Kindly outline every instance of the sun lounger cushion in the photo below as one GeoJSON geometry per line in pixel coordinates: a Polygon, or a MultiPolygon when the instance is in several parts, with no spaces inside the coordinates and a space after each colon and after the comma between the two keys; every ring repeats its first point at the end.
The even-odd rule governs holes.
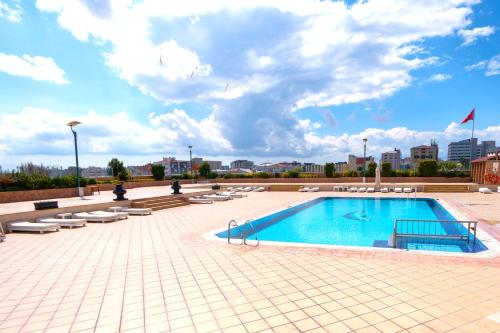
{"type": "Polygon", "coordinates": [[[60,227],[59,224],[55,223],[32,223],[24,221],[20,221],[22,222],[14,222],[8,223],[8,227],[9,231],[31,231],[38,232],[42,233],[46,231],[59,231],[60,227]]]}
{"type": "Polygon", "coordinates": [[[71,219],[73,218],[68,219],[48,218],[40,218],[36,220],[39,223],[57,223],[58,225],[71,228],[77,226],[86,226],[87,222],[85,219],[71,219]]]}
{"type": "Polygon", "coordinates": [[[84,212],[86,213],[77,213],[73,214],[73,218],[79,218],[87,220],[89,222],[106,222],[117,221],[119,218],[119,216],[114,214],[91,214],[84,212]]]}
{"type": "Polygon", "coordinates": [[[89,213],[91,214],[104,215],[118,216],[120,220],[121,219],[127,219],[129,214],[128,213],[123,211],[119,212],[115,212],[97,211],[93,211],[89,213]]]}

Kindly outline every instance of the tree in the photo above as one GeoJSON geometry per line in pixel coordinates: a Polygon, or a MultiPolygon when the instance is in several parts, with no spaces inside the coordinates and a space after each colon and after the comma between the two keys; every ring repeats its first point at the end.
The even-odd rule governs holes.
{"type": "Polygon", "coordinates": [[[198,168],[199,175],[203,177],[208,178],[209,175],[211,171],[210,166],[208,163],[209,162],[204,161],[206,162],[202,162],[202,163],[198,168]]]}
{"type": "Polygon", "coordinates": [[[367,169],[366,176],[370,177],[374,177],[375,176],[375,172],[377,165],[377,163],[372,161],[372,162],[369,163],[367,169]]]}
{"type": "Polygon", "coordinates": [[[112,158],[108,163],[108,167],[107,170],[108,174],[114,177],[119,177],[119,179],[121,175],[121,178],[125,177],[125,179],[128,175],[128,173],[122,162],[116,158],[112,158]]]}
{"type": "Polygon", "coordinates": [[[438,173],[438,165],[436,161],[434,160],[424,160],[419,162],[418,171],[420,175],[420,176],[427,177],[432,177],[437,175],[438,173]]]}
{"type": "Polygon", "coordinates": [[[291,170],[286,173],[289,179],[290,178],[299,178],[300,172],[300,170],[298,169],[294,169],[292,170],[291,170]]]}
{"type": "Polygon", "coordinates": [[[330,178],[333,177],[333,174],[335,170],[335,166],[334,163],[326,163],[324,169],[326,177],[330,178]]]}
{"type": "Polygon", "coordinates": [[[388,177],[392,176],[392,167],[391,163],[387,162],[383,163],[382,162],[381,176],[386,177],[388,177]]]}
{"type": "Polygon", "coordinates": [[[153,176],[154,179],[158,181],[161,180],[163,180],[165,176],[165,166],[164,166],[160,164],[153,164],[151,168],[151,172],[153,176]]]}

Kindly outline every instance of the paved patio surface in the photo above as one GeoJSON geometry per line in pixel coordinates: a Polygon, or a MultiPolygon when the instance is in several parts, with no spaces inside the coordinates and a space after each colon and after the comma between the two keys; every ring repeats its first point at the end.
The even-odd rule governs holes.
{"type": "MultiPolygon", "coordinates": [[[[90,196],[86,196],[82,199],[78,197],[62,198],[53,198],[57,199],[59,207],[64,207],[85,205],[109,202],[112,202],[115,195],[110,191],[101,191],[100,194],[96,193],[90,196]]],[[[126,197],[131,200],[151,197],[171,195],[172,189],[168,186],[157,186],[153,187],[144,187],[131,189],[127,189],[126,197]]],[[[9,214],[29,211],[33,211],[34,209],[33,203],[37,201],[25,201],[21,202],[5,203],[0,204],[0,214],[9,214]]],[[[181,192],[186,193],[198,192],[204,190],[199,187],[204,185],[182,185],[181,192]]]]}
{"type": "MultiPolygon", "coordinates": [[[[326,193],[266,193],[252,193],[246,198],[206,205],[193,205],[155,212],[152,216],[131,218],[127,220],[108,224],[93,224],[83,228],[45,234],[16,233],[8,235],[7,242],[0,244],[0,281],[2,289],[0,301],[0,329],[4,332],[290,332],[500,332],[500,324],[486,317],[500,311],[500,259],[464,259],[457,257],[433,256],[397,251],[343,250],[266,246],[256,248],[236,246],[205,239],[203,235],[212,230],[225,227],[231,218],[241,221],[326,193]]],[[[497,220],[500,213],[500,195],[456,194],[436,194],[472,218],[482,218],[484,223],[497,220]]],[[[489,228],[497,231],[498,224],[490,223],[489,228]]]]}

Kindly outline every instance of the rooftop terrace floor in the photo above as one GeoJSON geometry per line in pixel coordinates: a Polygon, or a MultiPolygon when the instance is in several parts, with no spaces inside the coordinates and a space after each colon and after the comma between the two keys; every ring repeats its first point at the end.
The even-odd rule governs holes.
{"type": "MultiPolygon", "coordinates": [[[[7,242],[0,244],[1,271],[0,326],[3,332],[296,332],[500,332],[500,323],[486,318],[500,311],[500,258],[468,258],[426,255],[402,251],[347,250],[272,246],[244,247],[208,240],[203,236],[209,231],[225,227],[230,219],[241,221],[326,193],[254,192],[246,198],[206,205],[192,205],[154,212],[152,216],[136,217],[109,224],[91,224],[84,228],[44,234],[16,233],[7,235],[7,242]]],[[[479,219],[498,240],[499,224],[494,224],[500,214],[500,194],[461,193],[424,195],[441,198],[472,219],[479,219]]]]}

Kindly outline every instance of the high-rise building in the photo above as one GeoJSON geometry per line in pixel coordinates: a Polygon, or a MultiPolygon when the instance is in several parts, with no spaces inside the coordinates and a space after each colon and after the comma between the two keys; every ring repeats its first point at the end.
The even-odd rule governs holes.
{"type": "MultiPolygon", "coordinates": [[[[455,142],[451,142],[448,146],[448,161],[459,162],[465,160],[469,161],[471,156],[471,139],[468,139],[455,142]]],[[[477,158],[487,156],[488,153],[496,151],[496,141],[483,141],[479,144],[477,138],[472,138],[472,158],[473,160],[477,158]]]]}
{"type": "Polygon", "coordinates": [[[324,173],[324,167],[326,166],[322,165],[313,163],[303,163],[302,167],[302,171],[306,173],[317,173],[321,174],[324,173]]]}
{"type": "Polygon", "coordinates": [[[173,157],[166,157],[168,158],[163,158],[162,161],[156,162],[152,164],[160,164],[164,166],[165,168],[165,175],[167,176],[176,175],[180,175],[191,172],[190,171],[190,161],[183,161],[177,160],[173,157]]]}
{"type": "Polygon", "coordinates": [[[366,170],[369,163],[374,161],[374,158],[371,156],[367,156],[364,161],[363,157],[358,157],[354,155],[348,155],[348,166],[349,170],[354,171],[364,170],[363,169],[363,165],[365,165],[365,170],[366,170]]]}
{"type": "Polygon", "coordinates": [[[394,170],[400,170],[401,168],[401,154],[400,150],[395,148],[393,151],[390,151],[383,153],[382,152],[380,164],[385,163],[390,163],[391,165],[391,169],[394,170]]]}
{"type": "Polygon", "coordinates": [[[410,148],[410,156],[412,160],[412,167],[416,169],[419,165],[420,161],[427,160],[433,160],[438,161],[438,146],[436,141],[432,140],[430,145],[422,145],[410,148]]]}
{"type": "Polygon", "coordinates": [[[236,161],[232,161],[230,164],[231,169],[252,169],[254,165],[254,163],[253,161],[245,160],[234,160],[236,161]]]}
{"type": "Polygon", "coordinates": [[[205,162],[209,164],[210,168],[210,170],[220,170],[222,167],[222,161],[217,161],[205,160],[202,158],[196,157],[192,159],[193,166],[194,165],[200,166],[200,165],[205,162]]]}
{"type": "Polygon", "coordinates": [[[346,162],[336,162],[335,164],[334,162],[335,168],[335,172],[340,174],[344,174],[348,172],[349,170],[348,163],[346,162]]]}

